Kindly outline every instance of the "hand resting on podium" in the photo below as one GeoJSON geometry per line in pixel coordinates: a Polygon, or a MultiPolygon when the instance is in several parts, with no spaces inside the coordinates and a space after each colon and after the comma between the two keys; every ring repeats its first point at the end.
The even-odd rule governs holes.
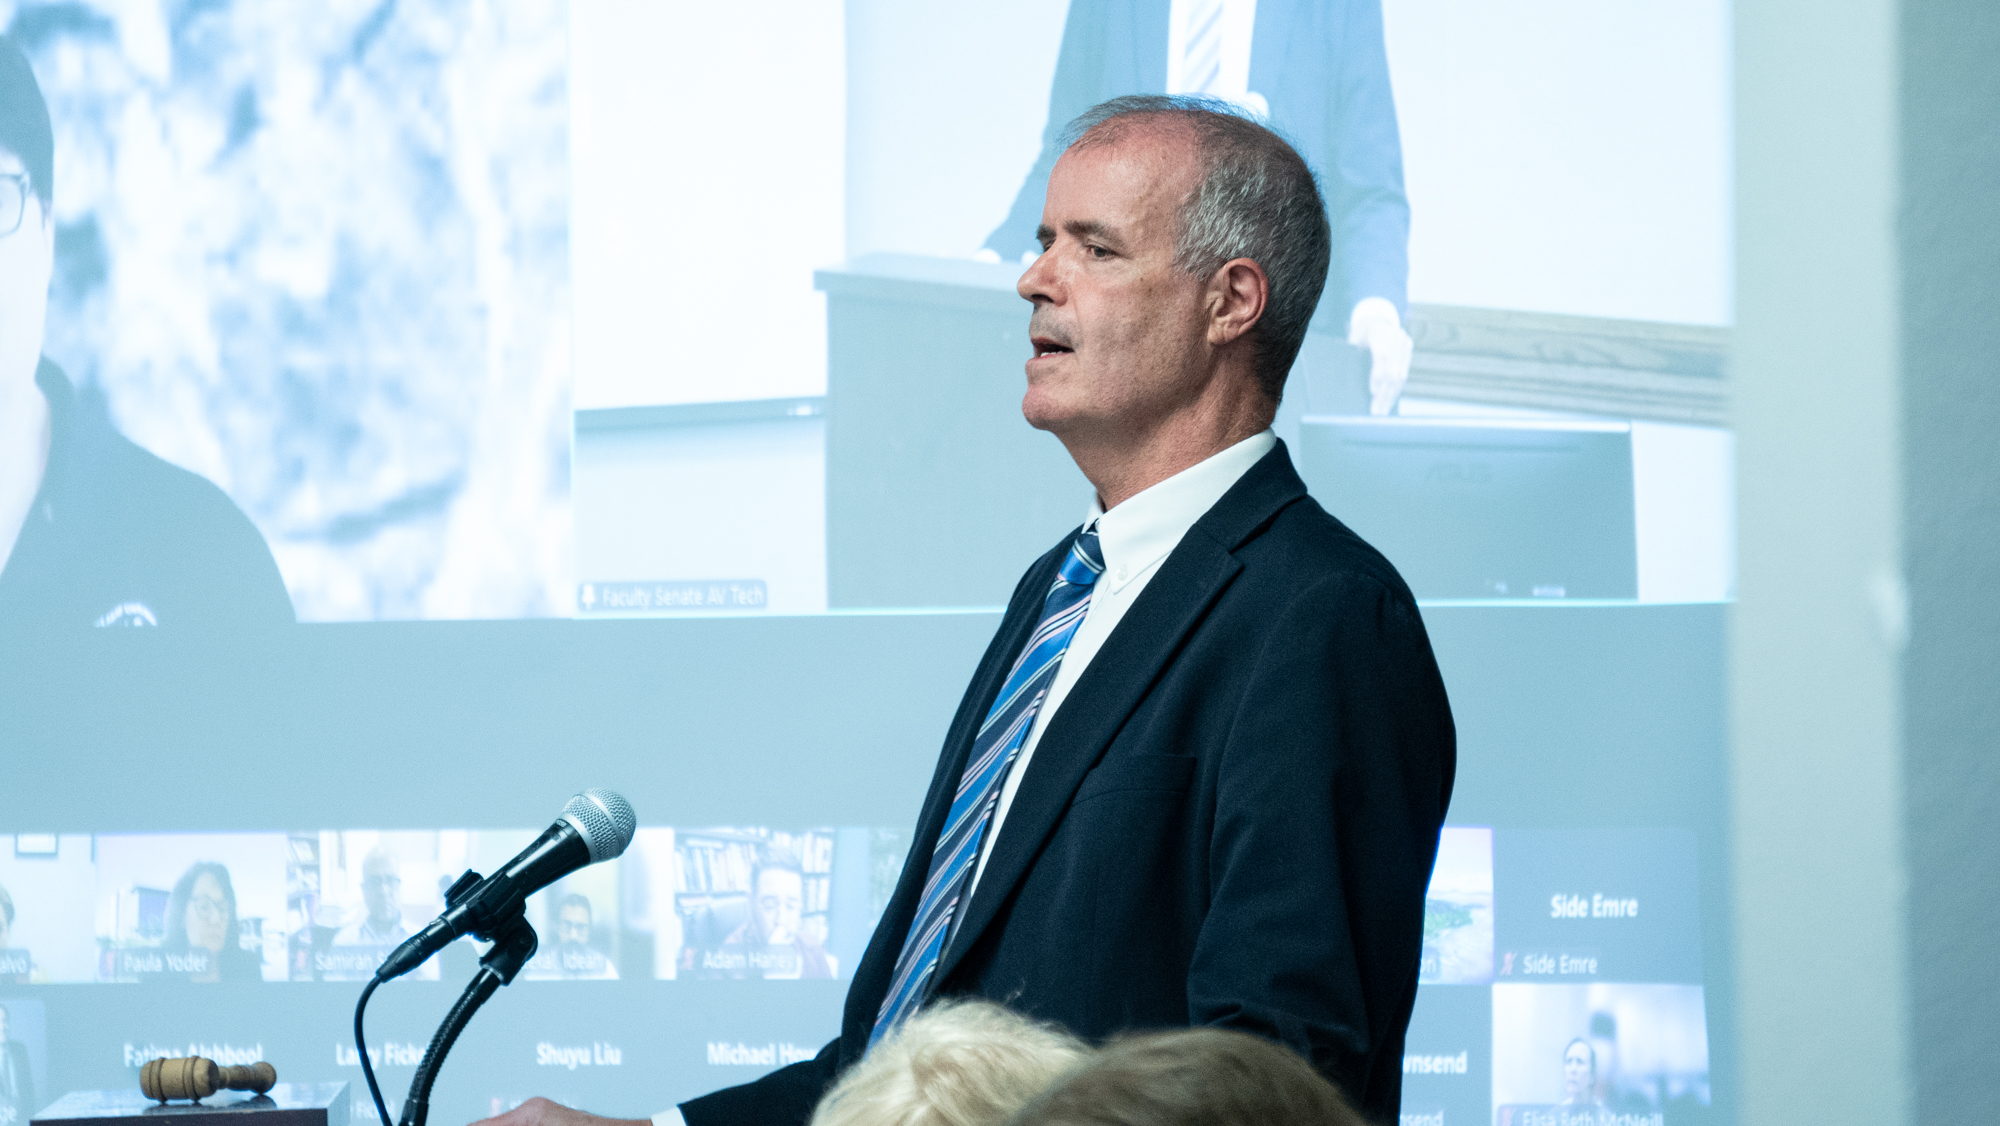
{"type": "Polygon", "coordinates": [[[617,1119],[604,1117],[571,1108],[545,1098],[535,1097],[501,1115],[481,1120],[471,1126],[682,1126],[682,1119],[678,1109],[670,1109],[648,1119],[617,1119]]]}

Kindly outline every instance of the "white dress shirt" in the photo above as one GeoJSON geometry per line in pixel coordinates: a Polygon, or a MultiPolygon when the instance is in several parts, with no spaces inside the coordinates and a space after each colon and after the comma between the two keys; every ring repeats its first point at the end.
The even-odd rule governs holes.
{"type": "Polygon", "coordinates": [[[969,903],[1043,732],[1077,681],[1182,536],[1251,468],[1275,446],[1277,439],[1268,429],[1140,492],[1105,513],[1093,502],[1088,520],[1096,523],[1105,570],[1095,582],[1084,618],[1074,633],[1044,702],[1005,781],[991,822],[983,839],[977,866],[963,901],[969,903]]]}

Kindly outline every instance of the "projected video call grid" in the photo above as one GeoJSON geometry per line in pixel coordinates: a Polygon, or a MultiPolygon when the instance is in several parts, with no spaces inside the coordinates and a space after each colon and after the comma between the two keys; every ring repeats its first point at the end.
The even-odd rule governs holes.
{"type": "MultiPolygon", "coordinates": [[[[273,833],[20,836],[0,862],[0,982],[22,985],[87,983],[365,981],[387,953],[443,908],[443,891],[465,869],[493,872],[535,838],[534,830],[326,831],[273,833]]],[[[875,875],[886,864],[891,882],[902,855],[876,856],[877,848],[901,848],[897,834],[866,829],[739,827],[641,828],[623,858],[577,871],[527,901],[542,947],[523,975],[527,981],[705,978],[836,979],[851,967],[846,953],[863,944],[889,889],[875,875]],[[834,886],[843,880],[858,889],[837,905],[834,886]]],[[[414,976],[435,980],[461,963],[468,972],[478,953],[470,938],[433,958],[414,976]]]]}
{"type": "MultiPolygon", "coordinates": [[[[1404,1126],[1478,1122],[1509,1126],[1655,1126],[1702,1121],[1711,1103],[1693,834],[1682,830],[1535,830],[1453,826],[1445,829],[1427,900],[1418,1002],[1404,1051],[1404,1126]]],[[[0,1002],[8,1051],[21,1061],[0,1100],[0,1126],[14,1126],[68,1089],[195,1047],[218,1059],[268,1048],[88,1026],[54,1035],[64,1004],[94,1009],[99,990],[61,987],[132,982],[195,997],[214,984],[248,1012],[272,1006],[300,985],[229,990],[229,983],[361,983],[391,948],[442,909],[442,891],[464,869],[492,872],[534,837],[532,829],[415,831],[327,830],[283,833],[18,835],[0,857],[0,1002]]],[[[624,1035],[513,1033],[495,1068],[458,1064],[488,1078],[474,1110],[487,1113],[538,1092],[532,1075],[548,1068],[585,1100],[684,1085],[729,1081],[808,1056],[833,1029],[841,989],[892,890],[909,846],[905,832],[869,827],[642,827],[622,859],[582,869],[528,900],[542,946],[515,993],[561,1003],[546,982],[592,982],[594,1028],[627,1027],[624,1035]],[[650,1020],[655,988],[675,990],[673,1033],[650,1020]]],[[[278,1062],[301,1079],[357,1079],[359,1068],[340,1015],[351,989],[308,988],[323,1043],[278,1062]]],[[[467,939],[449,947],[412,976],[452,989],[471,976],[480,949],[467,939]]],[[[421,1020],[372,1046],[385,1068],[413,1067],[421,1053],[421,1020]]]]}

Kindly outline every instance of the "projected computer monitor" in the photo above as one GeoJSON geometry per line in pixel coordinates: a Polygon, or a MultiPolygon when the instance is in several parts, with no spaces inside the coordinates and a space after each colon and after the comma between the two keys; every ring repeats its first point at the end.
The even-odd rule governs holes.
{"type": "Polygon", "coordinates": [[[1320,503],[1389,558],[1419,598],[1635,598],[1637,578],[1630,426],[1625,423],[1426,418],[1308,417],[1301,422],[1300,472],[1320,503]]]}

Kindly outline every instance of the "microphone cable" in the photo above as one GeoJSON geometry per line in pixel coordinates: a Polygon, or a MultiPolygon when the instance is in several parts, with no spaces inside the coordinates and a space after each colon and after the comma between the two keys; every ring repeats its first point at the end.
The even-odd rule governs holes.
{"type": "Polygon", "coordinates": [[[360,1063],[382,1126],[394,1126],[393,1120],[389,1116],[366,1048],[364,1032],[364,1018],[365,1008],[372,993],[381,982],[379,978],[371,978],[364,987],[358,1000],[354,1018],[354,1032],[360,1063]]]}

